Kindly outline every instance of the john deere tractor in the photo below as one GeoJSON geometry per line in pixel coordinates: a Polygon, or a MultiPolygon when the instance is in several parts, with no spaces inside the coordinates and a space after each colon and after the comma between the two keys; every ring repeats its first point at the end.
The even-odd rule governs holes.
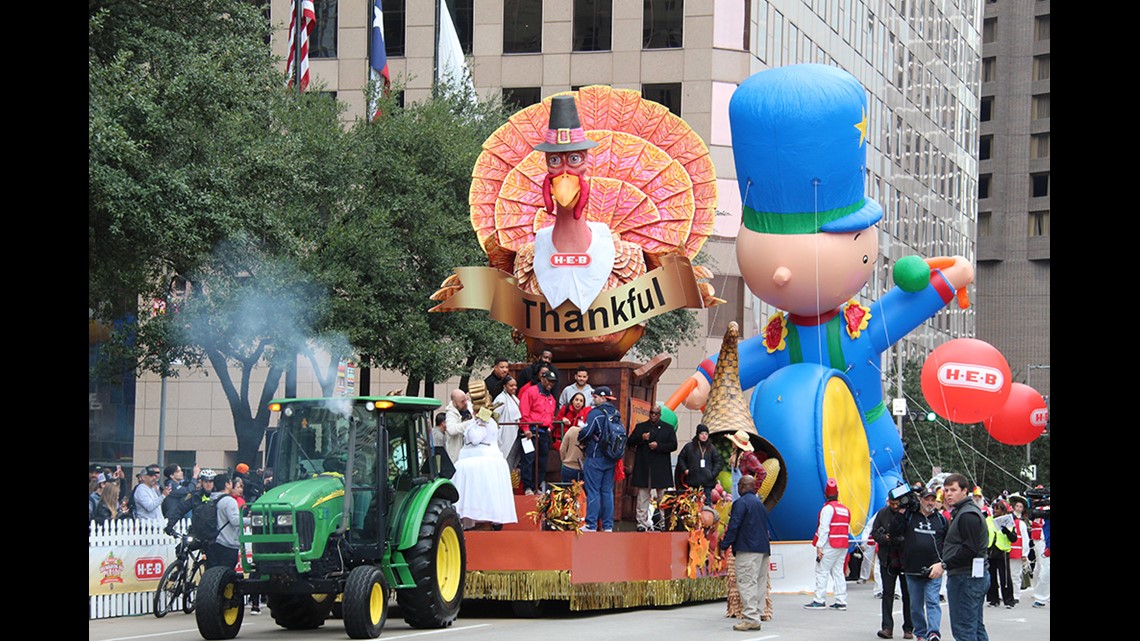
{"type": "Polygon", "coordinates": [[[195,620],[204,639],[235,638],[243,620],[245,597],[267,596],[269,611],[277,624],[288,629],[310,629],[322,626],[330,615],[341,617],[349,638],[378,638],[386,621],[391,591],[406,622],[416,628],[441,628],[453,624],[464,593],[465,544],[461,524],[453,504],[459,496],[453,483],[438,475],[439,465],[430,444],[431,414],[441,405],[436,399],[399,396],[283,399],[271,401],[271,410],[281,412],[275,441],[266,464],[273,467],[274,482],[249,508],[250,532],[240,534],[243,572],[221,567],[208,569],[199,585],[195,620]]]}

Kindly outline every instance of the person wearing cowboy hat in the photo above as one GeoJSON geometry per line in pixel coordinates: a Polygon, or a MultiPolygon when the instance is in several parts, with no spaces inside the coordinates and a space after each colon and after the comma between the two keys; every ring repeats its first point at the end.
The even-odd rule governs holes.
{"type": "Polygon", "coordinates": [[[752,444],[748,433],[741,429],[728,436],[729,441],[733,446],[733,452],[730,457],[729,468],[732,479],[732,499],[736,500],[739,496],[737,485],[741,476],[750,475],[757,479],[758,486],[764,482],[767,472],[754,452],[755,448],[752,444]]]}

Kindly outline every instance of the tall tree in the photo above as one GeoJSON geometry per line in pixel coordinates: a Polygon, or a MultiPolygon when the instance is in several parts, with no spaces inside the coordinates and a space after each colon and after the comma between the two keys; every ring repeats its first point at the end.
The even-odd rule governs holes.
{"type": "Polygon", "coordinates": [[[268,419],[263,407],[321,315],[318,283],[301,272],[294,261],[311,249],[313,230],[333,214],[349,188],[348,151],[337,102],[315,93],[299,95],[285,90],[284,76],[267,46],[270,26],[258,7],[241,0],[93,0],[89,9],[89,305],[95,320],[118,322],[99,364],[135,372],[149,370],[171,374],[170,364],[176,357],[188,366],[210,366],[220,379],[232,409],[241,458],[252,461],[268,419]],[[138,313],[138,302],[167,297],[172,276],[191,281],[190,296],[179,302],[177,312],[153,317],[138,313]],[[275,301],[255,323],[245,322],[252,302],[275,301]],[[269,368],[263,383],[253,372],[262,363],[269,368]],[[303,291],[306,305],[285,305],[303,291]]]}

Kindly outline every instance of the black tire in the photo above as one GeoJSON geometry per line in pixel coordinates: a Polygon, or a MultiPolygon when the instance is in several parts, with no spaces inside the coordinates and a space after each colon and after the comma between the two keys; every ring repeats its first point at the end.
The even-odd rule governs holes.
{"type": "Polygon", "coordinates": [[[322,626],[328,616],[334,595],[322,594],[284,594],[269,596],[268,605],[271,615],[276,623],[283,628],[293,630],[304,630],[315,629],[322,626]]]}
{"type": "Polygon", "coordinates": [[[240,629],[244,615],[244,601],[238,581],[237,574],[233,568],[221,567],[214,567],[206,570],[198,587],[195,617],[200,636],[208,640],[233,639],[240,629]]]}
{"type": "Polygon", "coordinates": [[[166,568],[161,578],[153,597],[153,612],[155,617],[161,618],[179,607],[179,600],[184,594],[185,585],[184,568],[181,562],[176,561],[166,568]]]}
{"type": "Polygon", "coordinates": [[[205,570],[205,566],[204,562],[200,562],[193,567],[190,576],[184,581],[184,597],[182,609],[185,614],[192,614],[194,611],[198,586],[205,570]]]}
{"type": "Polygon", "coordinates": [[[382,571],[374,566],[360,566],[352,570],[346,583],[343,598],[343,619],[346,632],[351,639],[372,639],[380,636],[388,616],[389,600],[389,588],[382,571]]]}
{"type": "Polygon", "coordinates": [[[430,500],[419,529],[419,540],[404,555],[416,587],[397,591],[397,602],[407,623],[414,628],[443,628],[451,625],[457,616],[463,596],[465,580],[465,544],[460,519],[451,502],[440,498],[430,500]]]}

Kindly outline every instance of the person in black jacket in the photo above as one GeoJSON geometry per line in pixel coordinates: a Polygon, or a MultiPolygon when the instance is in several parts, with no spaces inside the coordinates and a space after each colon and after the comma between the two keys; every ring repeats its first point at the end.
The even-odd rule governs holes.
{"type": "Polygon", "coordinates": [[[964,475],[954,473],[945,478],[943,488],[944,503],[952,507],[952,516],[942,550],[942,562],[932,567],[931,578],[938,579],[946,573],[947,600],[952,634],[955,641],[989,641],[985,627],[983,612],[986,593],[989,585],[989,572],[987,566],[987,550],[989,543],[989,531],[984,516],[969,494],[973,486],[964,475]]]}
{"type": "Polygon", "coordinates": [[[903,547],[906,539],[906,517],[905,510],[898,499],[888,497],[887,504],[876,515],[873,522],[871,534],[878,547],[880,578],[882,587],[881,628],[877,633],[879,638],[890,639],[893,635],[893,614],[896,582],[900,587],[903,610],[903,638],[912,640],[914,629],[910,606],[910,592],[902,572],[903,547]]]}
{"type": "Polygon", "coordinates": [[[940,641],[941,606],[939,597],[941,581],[929,577],[930,569],[941,561],[941,551],[949,524],[945,517],[936,509],[936,493],[933,489],[925,488],[921,491],[919,509],[907,513],[906,533],[903,548],[903,568],[904,578],[909,589],[911,618],[914,624],[914,633],[918,638],[930,641],[940,641]]]}
{"type": "Polygon", "coordinates": [[[717,476],[721,470],[723,462],[717,449],[710,441],[709,428],[703,423],[697,425],[695,436],[680,450],[675,471],[676,483],[678,487],[703,488],[706,505],[713,505],[712,492],[717,482],[717,476]]]}
{"type": "Polygon", "coordinates": [[[676,415],[669,409],[671,424],[662,420],[663,406],[658,404],[649,410],[649,420],[636,424],[627,442],[627,448],[634,451],[634,463],[632,469],[630,482],[631,486],[637,488],[636,518],[638,531],[649,531],[654,529],[649,519],[649,507],[651,499],[660,502],[666,489],[672,486],[671,453],[677,449],[676,428],[676,415]]]}

